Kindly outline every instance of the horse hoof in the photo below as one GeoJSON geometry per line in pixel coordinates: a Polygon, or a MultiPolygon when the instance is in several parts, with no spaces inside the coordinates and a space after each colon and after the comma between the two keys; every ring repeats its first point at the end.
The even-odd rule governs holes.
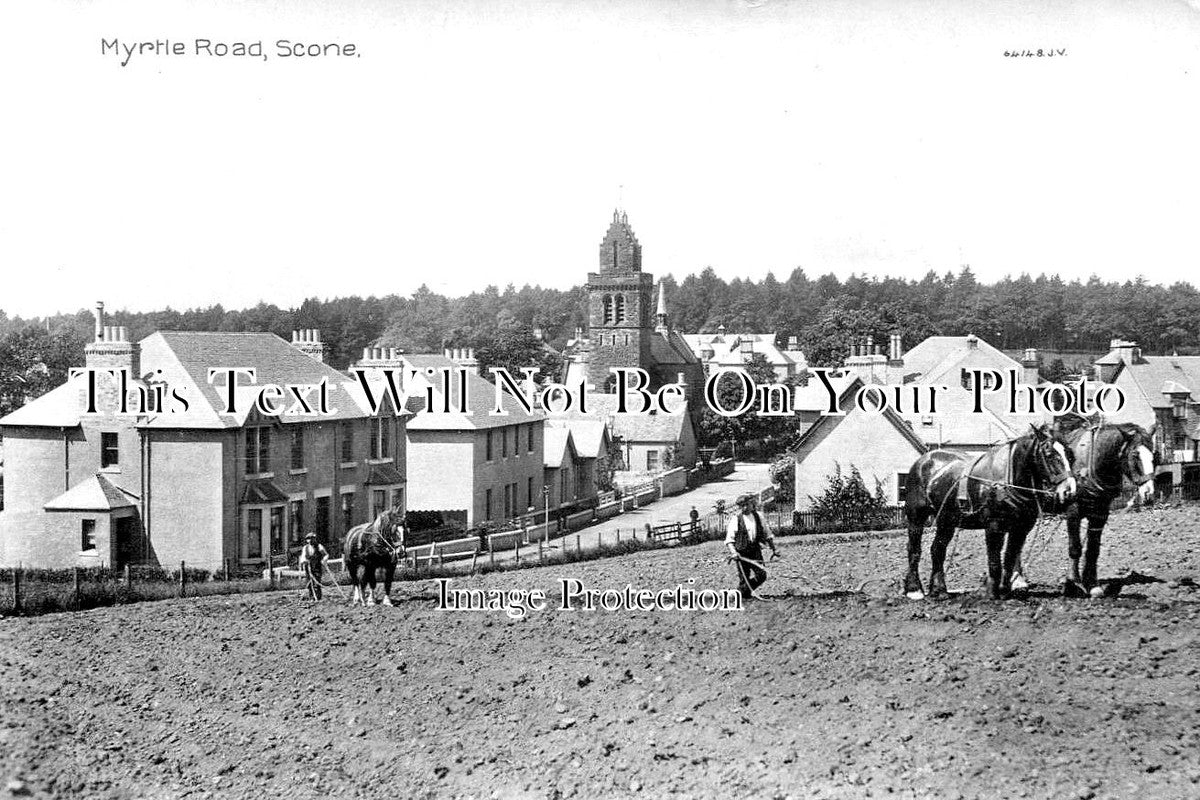
{"type": "Polygon", "coordinates": [[[381,604],[385,606],[392,606],[393,604],[388,595],[384,595],[383,599],[381,604]]]}
{"type": "Polygon", "coordinates": [[[1091,587],[1089,591],[1089,596],[1093,599],[1104,597],[1105,593],[1104,587],[1097,585],[1091,587]]]}
{"type": "Polygon", "coordinates": [[[1011,586],[1011,590],[1016,591],[1021,591],[1028,590],[1030,585],[1023,575],[1017,575],[1012,581],[1011,586]]]}
{"type": "Polygon", "coordinates": [[[1080,598],[1088,596],[1088,592],[1076,581],[1066,580],[1063,586],[1063,593],[1064,597],[1073,598],[1080,598]]]}
{"type": "Polygon", "coordinates": [[[925,593],[919,590],[905,592],[907,593],[904,595],[910,600],[921,600],[925,598],[925,593]]]}

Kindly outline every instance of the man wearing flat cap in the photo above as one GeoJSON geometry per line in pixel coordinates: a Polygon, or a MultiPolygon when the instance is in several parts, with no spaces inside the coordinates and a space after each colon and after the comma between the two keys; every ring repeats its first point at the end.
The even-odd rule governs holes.
{"type": "Polygon", "coordinates": [[[766,522],[756,509],[756,497],[750,493],[737,498],[738,513],[728,522],[725,544],[736,567],[739,580],[739,591],[745,600],[756,596],[756,590],[766,579],[762,546],[764,542],[771,548],[773,556],[778,556],[773,534],[766,522]]]}

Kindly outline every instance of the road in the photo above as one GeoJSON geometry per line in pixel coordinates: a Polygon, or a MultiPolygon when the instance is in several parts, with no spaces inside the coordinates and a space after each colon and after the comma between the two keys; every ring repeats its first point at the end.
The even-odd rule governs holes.
{"type": "MultiPolygon", "coordinates": [[[[619,531],[622,539],[630,538],[636,528],[638,538],[643,538],[646,524],[653,526],[677,521],[686,522],[693,507],[703,516],[712,513],[716,500],[723,499],[731,510],[734,499],[744,493],[756,492],[771,485],[768,464],[739,463],[734,473],[680,494],[667,497],[636,509],[632,509],[603,522],[550,541],[547,547],[551,551],[567,546],[575,549],[577,535],[581,549],[595,548],[601,544],[616,543],[619,531]]],[[[520,557],[523,561],[537,557],[538,549],[536,544],[521,548],[520,557]]],[[[496,562],[512,560],[514,554],[510,551],[496,556],[496,562]]]]}

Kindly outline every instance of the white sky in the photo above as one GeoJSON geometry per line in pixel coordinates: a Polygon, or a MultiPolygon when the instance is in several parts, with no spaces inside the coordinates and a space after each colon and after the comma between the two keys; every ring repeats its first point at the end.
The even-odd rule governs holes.
{"type": "Polygon", "coordinates": [[[113,308],[247,306],[262,299],[288,307],[308,296],[409,293],[422,283],[452,295],[509,282],[567,287],[585,280],[620,192],[651,272],[681,277],[711,264],[725,278],[806,271],[916,276],[968,263],[985,281],[1024,271],[1169,282],[1195,274],[1200,207],[1200,10],[1181,2],[682,2],[122,2],[6,0],[0,7],[0,110],[0,309],[22,316],[83,308],[102,298],[113,308]],[[100,39],[153,40],[264,40],[270,60],[135,56],[127,68],[100,52],[100,39]],[[355,42],[363,55],[352,59],[278,59],[271,44],[277,39],[355,42]],[[1006,48],[1066,48],[1066,58],[1004,58],[1006,48]]]}

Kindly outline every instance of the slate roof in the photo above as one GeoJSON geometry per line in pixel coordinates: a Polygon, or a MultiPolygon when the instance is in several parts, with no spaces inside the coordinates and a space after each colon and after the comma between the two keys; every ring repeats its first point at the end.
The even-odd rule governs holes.
{"type": "Polygon", "coordinates": [[[969,340],[972,336],[930,336],[903,355],[905,374],[918,373],[917,382],[931,384],[944,382],[959,383],[959,368],[991,368],[1004,372],[1010,369],[1022,370],[1020,363],[982,339],[974,337],[977,346],[971,347],[969,340]]]}
{"type": "Polygon", "coordinates": [[[607,426],[603,420],[593,420],[581,418],[569,419],[561,419],[549,418],[547,422],[547,427],[558,427],[570,429],[572,441],[580,458],[598,458],[604,453],[607,437],[607,426]]]}
{"type": "MultiPolygon", "coordinates": [[[[985,406],[981,413],[975,413],[972,393],[958,386],[950,386],[947,391],[939,392],[937,396],[937,413],[931,414],[923,408],[921,414],[906,408],[898,415],[927,445],[935,447],[982,447],[1009,440],[1017,435],[1011,417],[1007,420],[996,414],[985,406]]],[[[908,401],[911,396],[906,393],[903,398],[908,401]]],[[[1029,421],[1035,421],[1033,417],[1029,417],[1029,421]]]]}
{"type": "MultiPolygon", "coordinates": [[[[791,448],[793,453],[800,448],[820,430],[827,426],[842,424],[848,420],[864,418],[865,414],[859,411],[852,401],[853,394],[862,383],[861,378],[852,375],[842,392],[840,407],[848,413],[841,415],[821,415],[798,436],[791,448]]],[[[904,421],[901,416],[889,407],[882,414],[905,439],[919,452],[924,452],[927,448],[925,443],[904,421]]],[[[828,393],[822,388],[822,394],[827,404],[828,393]]],[[[814,382],[810,380],[810,386],[814,382]]]]}
{"type": "MultiPolygon", "coordinates": [[[[263,385],[316,384],[326,378],[330,387],[330,404],[336,412],[318,419],[351,419],[369,416],[369,406],[358,382],[306,354],[272,333],[185,332],[159,331],[140,341],[140,364],[145,379],[165,383],[188,399],[187,410],[172,402],[167,411],[146,415],[135,422],[140,427],[179,429],[220,429],[242,427],[251,416],[253,399],[263,385]],[[236,415],[219,414],[226,406],[224,376],[209,384],[207,370],[248,367],[257,370],[253,385],[247,376],[238,377],[236,415]]],[[[0,425],[74,427],[80,423],[85,378],[81,376],[67,382],[0,420],[0,425]]],[[[319,417],[282,414],[277,419],[282,423],[311,422],[319,417]]],[[[277,403],[290,406],[290,398],[285,396],[277,403]]],[[[98,381],[111,381],[110,376],[98,375],[98,381]]],[[[315,403],[314,391],[307,398],[315,403]]]]}
{"type": "Polygon", "coordinates": [[[545,413],[537,409],[528,414],[519,402],[506,393],[502,393],[501,408],[507,413],[503,415],[492,415],[496,400],[496,386],[484,377],[470,374],[467,380],[467,415],[454,410],[448,413],[439,410],[445,407],[442,378],[444,369],[450,369],[449,395],[451,409],[459,409],[462,387],[457,372],[459,365],[453,360],[440,355],[405,354],[402,359],[411,367],[404,372],[406,389],[410,380],[413,384],[409,394],[423,398],[425,394],[425,386],[432,386],[434,393],[434,406],[438,411],[422,411],[408,422],[408,430],[448,430],[485,429],[545,419],[545,413]],[[412,369],[417,371],[416,377],[412,378],[412,369]]]}
{"type": "Polygon", "coordinates": [[[564,459],[573,460],[575,452],[572,442],[572,434],[569,428],[547,426],[544,431],[544,467],[549,468],[561,468],[564,459]]]}
{"type": "Polygon", "coordinates": [[[615,393],[587,393],[586,400],[588,413],[584,414],[574,407],[571,411],[551,415],[550,420],[588,420],[601,421],[608,425],[614,436],[620,436],[627,442],[676,442],[683,436],[685,427],[691,423],[687,413],[675,414],[653,414],[617,413],[617,397],[615,393]]]}
{"type": "Polygon", "coordinates": [[[694,353],[683,335],[673,330],[668,330],[665,335],[656,331],[650,338],[650,351],[651,357],[655,364],[661,366],[670,365],[699,364],[699,357],[694,353]]]}
{"type": "Polygon", "coordinates": [[[134,506],[137,497],[117,487],[101,474],[96,474],[84,479],[64,493],[47,502],[42,508],[51,511],[68,510],[106,512],[134,506]]]}
{"type": "Polygon", "coordinates": [[[686,334],[682,336],[693,353],[699,358],[703,360],[702,352],[706,345],[713,349],[713,356],[705,363],[721,366],[737,366],[748,361],[748,355],[740,352],[741,342],[748,340],[753,342],[753,352],[761,353],[772,366],[782,366],[795,365],[798,371],[807,368],[807,362],[803,352],[782,350],[776,345],[777,337],[775,333],[727,333],[686,334]]]}
{"type": "Polygon", "coordinates": [[[1200,398],[1195,395],[1192,387],[1200,386],[1200,356],[1144,356],[1134,364],[1125,363],[1122,370],[1127,372],[1152,407],[1160,409],[1170,408],[1172,404],[1168,393],[1173,391],[1188,392],[1191,400],[1200,402],[1200,398]]]}

